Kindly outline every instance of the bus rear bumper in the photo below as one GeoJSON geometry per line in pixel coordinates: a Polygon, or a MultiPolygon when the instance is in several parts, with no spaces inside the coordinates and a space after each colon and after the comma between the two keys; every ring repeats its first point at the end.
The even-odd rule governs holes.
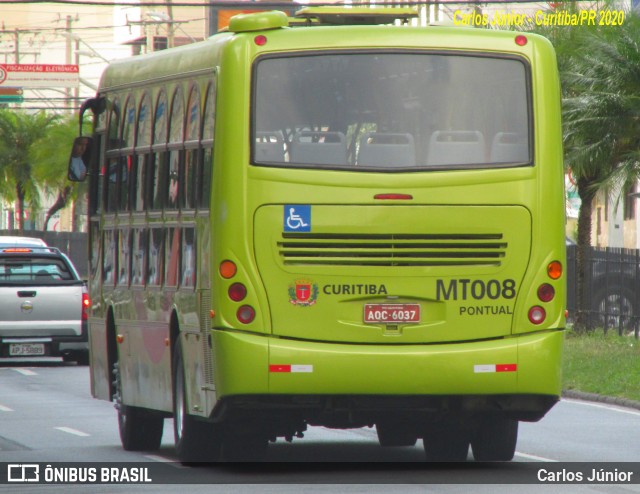
{"type": "Polygon", "coordinates": [[[384,408],[395,402],[409,408],[450,407],[453,399],[461,408],[470,407],[478,411],[486,409],[501,409],[522,420],[538,420],[558,401],[561,391],[561,354],[564,331],[556,330],[486,341],[425,345],[356,345],[287,340],[236,332],[214,331],[214,355],[217,397],[220,403],[245,407],[291,407],[298,403],[321,400],[325,397],[348,397],[384,408]]]}

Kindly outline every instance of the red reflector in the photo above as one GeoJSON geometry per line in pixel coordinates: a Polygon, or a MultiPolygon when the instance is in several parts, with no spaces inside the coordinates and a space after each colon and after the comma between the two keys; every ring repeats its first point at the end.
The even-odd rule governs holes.
{"type": "Polygon", "coordinates": [[[259,35],[254,38],[254,40],[255,44],[259,46],[264,46],[267,42],[267,37],[263,35],[259,35]]]}
{"type": "Polygon", "coordinates": [[[291,372],[291,365],[270,365],[269,368],[269,372],[277,373],[281,373],[283,372],[287,373],[291,372]]]}
{"type": "Polygon", "coordinates": [[[496,364],[496,372],[516,372],[517,370],[517,364],[496,364]]]}
{"type": "Polygon", "coordinates": [[[373,199],[380,200],[412,200],[413,196],[409,194],[376,194],[373,199]]]}
{"type": "Polygon", "coordinates": [[[515,37],[515,43],[519,46],[524,46],[526,45],[528,41],[525,35],[519,35],[515,37]]]}

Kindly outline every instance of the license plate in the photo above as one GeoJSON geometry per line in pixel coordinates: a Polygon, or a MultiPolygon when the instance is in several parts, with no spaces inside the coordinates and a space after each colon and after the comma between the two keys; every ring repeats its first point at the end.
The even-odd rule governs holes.
{"type": "Polygon", "coordinates": [[[10,356],[26,356],[45,355],[45,345],[41,343],[18,343],[14,344],[10,344],[9,352],[10,356]]]}
{"type": "Polygon", "coordinates": [[[420,322],[420,304],[364,304],[364,322],[374,324],[385,323],[389,324],[410,323],[416,323],[420,322]]]}

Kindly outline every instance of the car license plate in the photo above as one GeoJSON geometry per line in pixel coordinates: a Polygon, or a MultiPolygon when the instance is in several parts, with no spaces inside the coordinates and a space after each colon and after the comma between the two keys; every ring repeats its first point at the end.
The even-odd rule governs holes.
{"type": "Polygon", "coordinates": [[[14,344],[10,344],[9,352],[10,356],[34,356],[45,355],[45,348],[44,344],[40,343],[16,343],[14,344]]]}
{"type": "Polygon", "coordinates": [[[387,324],[412,323],[419,323],[421,310],[420,304],[364,304],[364,322],[375,324],[383,323],[387,324]]]}

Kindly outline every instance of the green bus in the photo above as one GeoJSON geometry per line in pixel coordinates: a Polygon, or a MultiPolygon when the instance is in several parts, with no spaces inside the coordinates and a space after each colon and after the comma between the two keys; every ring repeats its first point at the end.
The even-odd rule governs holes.
{"type": "Polygon", "coordinates": [[[564,205],[559,81],[552,44],[538,35],[470,28],[409,26],[412,9],[324,8],[303,8],[294,19],[277,10],[233,17],[227,30],[199,43],[111,63],[103,75],[97,95],[84,103],[80,116],[91,109],[95,123],[83,161],[88,167],[91,308],[89,326],[92,395],[115,403],[123,447],[128,450],[154,450],[161,444],[164,419],[173,417],[177,457],[184,462],[265,458],[270,440],[300,438],[308,426],[339,428],[375,427],[381,446],[411,446],[422,438],[427,460],[465,461],[471,448],[475,460],[511,460],[515,453],[519,421],[539,421],[559,399],[562,340],[565,328],[564,205]]]}

